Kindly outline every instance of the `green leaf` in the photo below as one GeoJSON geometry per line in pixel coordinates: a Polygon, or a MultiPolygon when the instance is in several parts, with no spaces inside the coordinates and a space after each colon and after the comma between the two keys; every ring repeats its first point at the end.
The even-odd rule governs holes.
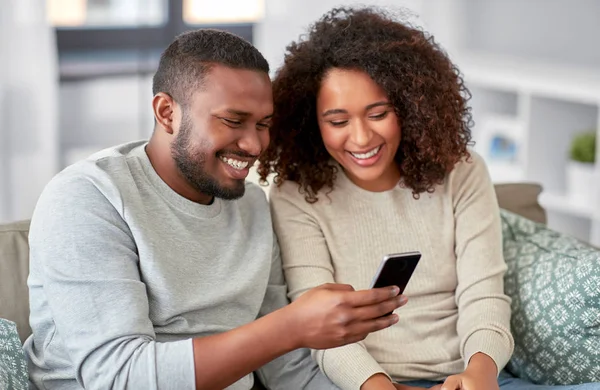
{"type": "Polygon", "coordinates": [[[575,136],[572,141],[570,151],[570,156],[571,160],[584,163],[595,163],[596,145],[596,131],[591,132],[582,133],[575,136]]]}

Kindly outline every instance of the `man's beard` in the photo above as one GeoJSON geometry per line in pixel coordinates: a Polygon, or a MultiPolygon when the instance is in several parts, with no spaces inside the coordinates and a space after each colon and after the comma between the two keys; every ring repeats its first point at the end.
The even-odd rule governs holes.
{"type": "Polygon", "coordinates": [[[184,113],[179,132],[174,142],[171,147],[171,153],[178,169],[183,176],[192,187],[203,194],[214,197],[229,200],[237,199],[243,196],[245,191],[245,185],[244,180],[237,180],[232,187],[226,187],[221,185],[216,178],[212,176],[205,170],[206,154],[194,149],[191,143],[191,136],[192,124],[189,115],[184,113]]]}

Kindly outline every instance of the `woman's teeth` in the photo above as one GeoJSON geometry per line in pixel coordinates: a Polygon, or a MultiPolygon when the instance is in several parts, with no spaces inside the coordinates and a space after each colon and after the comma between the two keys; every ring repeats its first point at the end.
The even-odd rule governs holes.
{"type": "Polygon", "coordinates": [[[230,158],[222,157],[220,157],[222,161],[226,163],[235,169],[239,170],[243,170],[247,167],[249,163],[246,161],[241,161],[230,158]]]}
{"type": "Polygon", "coordinates": [[[378,147],[368,152],[364,153],[356,153],[350,152],[352,156],[353,156],[358,159],[367,159],[372,157],[376,155],[379,151],[381,147],[382,146],[378,146],[378,147]]]}

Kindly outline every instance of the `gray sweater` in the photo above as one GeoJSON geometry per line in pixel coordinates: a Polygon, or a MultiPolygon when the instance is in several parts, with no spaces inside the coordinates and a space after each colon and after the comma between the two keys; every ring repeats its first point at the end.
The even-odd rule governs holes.
{"type": "MultiPolygon", "coordinates": [[[[48,389],[195,389],[192,338],[228,331],[288,304],[277,243],[273,234],[268,205],[263,190],[247,183],[245,196],[235,201],[216,200],[210,205],[197,204],[180,196],[164,183],[154,170],[145,152],[145,142],[136,142],[103,151],[64,170],[49,183],[40,198],[32,220],[30,235],[30,294],[32,335],[24,345],[33,386],[48,389]]],[[[264,366],[258,374],[270,389],[336,389],[322,374],[306,350],[296,350],[264,366]]],[[[251,374],[232,385],[230,389],[250,389],[254,382],[251,374]]]]}

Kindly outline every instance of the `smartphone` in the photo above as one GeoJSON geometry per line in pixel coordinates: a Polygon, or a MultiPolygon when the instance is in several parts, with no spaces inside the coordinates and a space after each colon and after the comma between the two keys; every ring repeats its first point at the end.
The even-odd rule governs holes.
{"type": "Polygon", "coordinates": [[[421,252],[417,251],[402,253],[385,255],[371,283],[370,288],[376,288],[392,286],[398,286],[400,290],[400,294],[402,294],[419,262],[421,257],[421,252]]]}

